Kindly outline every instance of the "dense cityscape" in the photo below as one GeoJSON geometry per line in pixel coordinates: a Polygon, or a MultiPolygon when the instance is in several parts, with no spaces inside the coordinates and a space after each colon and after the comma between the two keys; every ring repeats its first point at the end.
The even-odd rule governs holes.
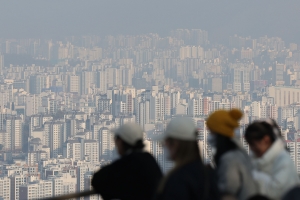
{"type": "MultiPolygon", "coordinates": [[[[205,120],[210,113],[219,109],[240,108],[244,113],[240,128],[235,132],[249,154],[249,146],[244,140],[243,134],[247,125],[257,119],[268,118],[275,119],[280,126],[282,136],[286,140],[290,155],[300,175],[300,159],[297,154],[300,150],[300,68],[300,52],[296,43],[287,44],[281,38],[264,36],[257,38],[234,35],[228,38],[228,44],[217,44],[209,39],[209,32],[198,29],[178,29],[171,31],[166,38],[152,32],[144,35],[92,36],[71,36],[59,41],[48,39],[0,39],[0,173],[0,199],[10,200],[37,199],[82,191],[91,189],[91,179],[95,171],[117,158],[114,142],[114,137],[111,130],[129,122],[136,122],[143,128],[147,151],[154,155],[165,173],[172,167],[172,163],[166,159],[163,146],[154,138],[165,130],[167,123],[176,116],[188,115],[193,118],[198,130],[198,140],[203,160],[208,164],[211,160],[211,148],[207,143],[207,131],[205,120]]],[[[84,199],[96,200],[102,198],[95,195],[84,199]]]]}

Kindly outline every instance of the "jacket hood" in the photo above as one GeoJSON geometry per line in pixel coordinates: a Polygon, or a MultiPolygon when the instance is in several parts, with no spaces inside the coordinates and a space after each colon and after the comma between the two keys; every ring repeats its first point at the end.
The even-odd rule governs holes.
{"type": "Polygon", "coordinates": [[[271,162],[283,151],[285,147],[283,141],[281,139],[277,139],[267,151],[261,158],[257,158],[255,159],[255,163],[260,166],[263,166],[271,162]]]}

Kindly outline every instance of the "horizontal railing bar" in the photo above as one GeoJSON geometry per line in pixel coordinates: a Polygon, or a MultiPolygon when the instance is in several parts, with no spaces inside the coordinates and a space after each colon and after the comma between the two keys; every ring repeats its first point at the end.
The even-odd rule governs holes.
{"type": "Polygon", "coordinates": [[[87,196],[88,196],[96,194],[97,193],[93,190],[89,191],[85,191],[77,193],[72,194],[68,194],[60,196],[47,198],[43,200],[65,200],[69,199],[82,197],[87,196]]]}

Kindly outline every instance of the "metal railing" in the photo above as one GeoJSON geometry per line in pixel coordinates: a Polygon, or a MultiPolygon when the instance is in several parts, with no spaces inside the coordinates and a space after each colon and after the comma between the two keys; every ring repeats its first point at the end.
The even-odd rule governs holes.
{"type": "Polygon", "coordinates": [[[85,191],[77,193],[71,194],[61,195],[63,196],[52,197],[44,199],[45,200],[64,200],[76,198],[88,196],[96,194],[98,194],[93,190],[89,191],[85,191]]]}

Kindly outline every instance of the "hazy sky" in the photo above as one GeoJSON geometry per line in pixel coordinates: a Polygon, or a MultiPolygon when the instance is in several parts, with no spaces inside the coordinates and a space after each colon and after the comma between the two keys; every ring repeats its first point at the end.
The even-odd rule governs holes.
{"type": "Polygon", "coordinates": [[[39,37],[44,38],[61,37],[69,35],[75,35],[94,34],[99,35],[114,34],[138,34],[143,33],[156,32],[162,35],[167,35],[170,30],[178,28],[200,28],[208,31],[210,39],[220,41],[227,41],[229,35],[237,34],[245,36],[250,35],[254,37],[266,35],[275,36],[279,36],[288,42],[294,41],[300,44],[300,0],[294,0],[209,0],[107,0],[36,0],[14,1],[0,0],[0,37],[11,38],[20,38],[39,37]]]}

